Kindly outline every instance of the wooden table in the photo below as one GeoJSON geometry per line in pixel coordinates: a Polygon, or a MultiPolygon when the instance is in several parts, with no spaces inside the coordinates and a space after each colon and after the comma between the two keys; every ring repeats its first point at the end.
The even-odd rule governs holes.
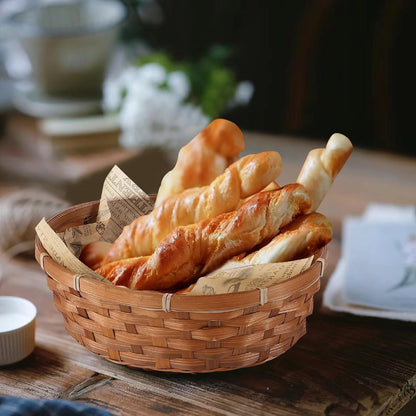
{"type": "MultiPolygon", "coordinates": [[[[150,372],[125,368],[99,358],[82,347],[65,332],[63,320],[55,308],[42,271],[34,260],[16,260],[9,266],[6,280],[0,285],[0,294],[22,296],[32,301],[38,308],[36,348],[33,354],[21,363],[0,369],[0,394],[37,398],[57,398],[81,401],[105,408],[118,415],[163,415],[167,414],[190,415],[393,415],[416,394],[416,325],[404,322],[332,313],[321,307],[323,289],[340,256],[341,226],[345,215],[360,214],[369,202],[415,204],[416,160],[397,156],[356,149],[319,210],[330,218],[334,227],[334,238],[329,247],[330,260],[322,284],[322,289],[316,298],[314,314],[308,320],[308,332],[296,345],[283,355],[261,366],[229,372],[197,375],[186,375],[150,372]]],[[[279,184],[294,181],[308,151],[315,147],[321,147],[326,143],[306,140],[249,133],[247,137],[246,153],[277,149],[282,155],[284,165],[279,184]]]]}

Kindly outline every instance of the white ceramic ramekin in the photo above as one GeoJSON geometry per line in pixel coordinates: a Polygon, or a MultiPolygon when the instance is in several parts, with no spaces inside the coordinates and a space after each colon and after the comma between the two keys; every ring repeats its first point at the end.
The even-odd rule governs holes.
{"type": "Polygon", "coordinates": [[[35,320],[37,311],[35,306],[29,301],[20,297],[6,296],[0,296],[0,366],[8,365],[20,361],[30,355],[34,349],[35,345],[35,320]]]}

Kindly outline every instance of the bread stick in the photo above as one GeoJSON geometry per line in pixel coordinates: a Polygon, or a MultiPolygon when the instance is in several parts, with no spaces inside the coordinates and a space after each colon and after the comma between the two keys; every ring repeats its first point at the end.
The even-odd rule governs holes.
{"type": "Polygon", "coordinates": [[[251,250],[259,244],[266,242],[278,234],[280,229],[289,223],[297,216],[302,214],[310,208],[311,202],[308,194],[301,184],[290,184],[278,190],[258,193],[239,209],[198,223],[176,228],[173,232],[163,239],[155,251],[151,256],[112,262],[95,270],[112,282],[121,282],[132,289],[153,290],[176,290],[192,283],[200,276],[217,268],[226,261],[239,253],[251,250]]]}
{"type": "Polygon", "coordinates": [[[228,261],[217,270],[213,273],[222,270],[250,265],[283,262],[309,257],[320,248],[324,246],[330,242],[332,238],[332,227],[329,221],[324,215],[317,213],[310,213],[299,217],[281,229],[280,233],[275,237],[265,246],[239,259],[232,259],[228,261]]]}
{"type": "Polygon", "coordinates": [[[224,173],[216,178],[210,185],[200,188],[193,188],[167,198],[149,214],[137,218],[130,225],[126,226],[109,251],[103,263],[105,263],[124,258],[147,255],[151,255],[161,240],[174,229],[179,226],[195,223],[202,220],[215,217],[220,214],[238,209],[241,199],[260,191],[280,174],[282,167],[281,156],[276,152],[264,152],[253,155],[247,155],[228,167],[224,173]]]}
{"type": "Polygon", "coordinates": [[[89,267],[93,270],[104,264],[104,260],[106,256],[112,245],[113,244],[103,241],[95,241],[85,245],[80,254],[79,260],[80,260],[89,267]]]}
{"type": "Polygon", "coordinates": [[[316,211],[329,190],[331,185],[348,158],[352,152],[353,147],[349,139],[345,136],[336,132],[330,138],[325,149],[315,149],[309,152],[296,182],[301,184],[306,188],[312,199],[312,205],[309,212],[316,211]]]}
{"type": "Polygon", "coordinates": [[[162,201],[168,197],[179,193],[186,189],[208,185],[219,175],[223,173],[226,168],[237,159],[238,155],[244,150],[245,144],[244,136],[239,127],[230,121],[223,119],[217,119],[212,122],[179,151],[177,162],[173,169],[164,176],[158,191],[155,206],[159,206],[162,201]]]}

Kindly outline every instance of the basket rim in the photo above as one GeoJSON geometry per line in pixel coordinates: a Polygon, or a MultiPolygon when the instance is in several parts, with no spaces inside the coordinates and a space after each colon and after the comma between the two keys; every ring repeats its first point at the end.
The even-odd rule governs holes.
{"type": "MultiPolygon", "coordinates": [[[[305,290],[313,285],[321,278],[327,262],[328,254],[327,246],[320,249],[315,253],[311,266],[301,273],[287,280],[276,283],[264,289],[254,289],[247,291],[223,294],[203,295],[182,294],[145,290],[136,290],[123,286],[117,286],[105,281],[100,281],[87,276],[80,276],[54,261],[49,255],[36,234],[35,241],[35,258],[48,277],[69,288],[85,295],[113,303],[126,305],[142,309],[170,312],[194,312],[203,313],[224,312],[262,305],[269,302],[295,296],[298,291],[305,290]]],[[[93,218],[98,209],[99,201],[92,201],[72,206],[55,214],[46,220],[55,232],[61,232],[60,228],[56,227],[56,223],[70,213],[78,210],[85,211],[84,217],[93,218]]],[[[68,228],[77,224],[70,224],[63,228],[68,228]]]]}

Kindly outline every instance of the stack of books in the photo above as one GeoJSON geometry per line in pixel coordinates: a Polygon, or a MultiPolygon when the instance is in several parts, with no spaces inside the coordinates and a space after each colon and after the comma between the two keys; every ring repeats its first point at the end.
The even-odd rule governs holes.
{"type": "Polygon", "coordinates": [[[40,157],[61,157],[70,154],[81,154],[94,152],[109,148],[117,148],[120,129],[117,117],[114,115],[102,115],[73,118],[35,118],[16,113],[8,117],[6,129],[6,136],[15,146],[17,145],[25,151],[40,157]]]}
{"type": "Polygon", "coordinates": [[[97,198],[104,179],[113,166],[117,165],[138,183],[143,183],[143,189],[147,192],[155,192],[163,175],[170,167],[168,159],[160,149],[125,149],[119,146],[118,142],[120,131],[116,116],[92,116],[75,118],[49,119],[36,118],[18,113],[13,113],[5,116],[6,124],[0,142],[0,181],[23,183],[27,185],[34,184],[50,190],[76,203],[97,198]],[[150,176],[148,169],[153,170],[150,176]]]}

